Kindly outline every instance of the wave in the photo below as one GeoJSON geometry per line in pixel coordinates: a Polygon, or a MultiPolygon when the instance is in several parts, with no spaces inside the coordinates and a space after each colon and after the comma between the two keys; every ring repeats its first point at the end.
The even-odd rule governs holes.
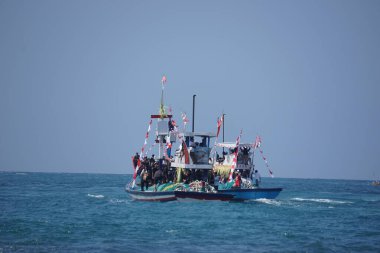
{"type": "Polygon", "coordinates": [[[96,198],[99,199],[104,198],[104,195],[99,195],[87,194],[88,197],[96,198]]]}
{"type": "Polygon", "coordinates": [[[314,202],[321,203],[338,204],[349,204],[354,202],[346,201],[337,200],[327,199],[318,199],[310,198],[312,199],[300,198],[292,198],[291,200],[299,201],[303,201],[314,202]]]}
{"type": "Polygon", "coordinates": [[[177,230],[165,230],[166,233],[176,233],[179,231],[177,230]]]}
{"type": "Polygon", "coordinates": [[[127,199],[117,199],[113,198],[112,200],[111,198],[109,202],[113,204],[124,203],[128,203],[131,201],[127,199]]]}
{"type": "Polygon", "coordinates": [[[261,199],[257,199],[253,201],[257,202],[271,205],[280,206],[281,204],[282,203],[276,200],[263,198],[259,198],[261,199]]]}

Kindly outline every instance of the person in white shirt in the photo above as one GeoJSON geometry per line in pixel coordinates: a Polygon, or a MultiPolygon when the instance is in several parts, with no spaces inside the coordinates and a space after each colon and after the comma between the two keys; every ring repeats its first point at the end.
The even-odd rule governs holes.
{"type": "Polygon", "coordinates": [[[255,169],[254,177],[254,181],[256,186],[259,187],[259,185],[261,182],[261,177],[260,173],[256,170],[255,169]]]}

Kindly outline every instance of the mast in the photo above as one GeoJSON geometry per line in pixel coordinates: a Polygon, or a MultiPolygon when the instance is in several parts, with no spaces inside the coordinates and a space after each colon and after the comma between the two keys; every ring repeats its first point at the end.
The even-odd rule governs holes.
{"type": "Polygon", "coordinates": [[[194,93],[193,98],[193,108],[192,123],[192,132],[194,132],[194,128],[195,114],[195,99],[196,95],[194,93]]]}
{"type": "MultiPolygon", "coordinates": [[[[162,88],[161,95],[160,108],[159,113],[160,117],[158,120],[158,121],[162,121],[165,115],[164,100],[164,83],[166,80],[165,74],[161,80],[162,88]]],[[[158,135],[159,142],[158,153],[158,158],[161,159],[161,157],[163,146],[163,136],[159,134],[158,135]]]]}
{"type": "MultiPolygon", "coordinates": [[[[224,137],[224,127],[225,115],[227,115],[223,113],[222,117],[223,117],[222,121],[223,127],[222,131],[223,137],[223,144],[225,140],[224,137]]],[[[223,149],[223,154],[222,154],[224,157],[224,146],[223,149]]]]}
{"type": "Polygon", "coordinates": [[[160,125],[158,130],[159,149],[159,157],[161,160],[161,157],[164,153],[163,141],[165,137],[160,132],[161,128],[164,126],[164,123],[160,123],[165,120],[163,119],[168,117],[169,115],[166,114],[164,103],[164,84],[165,84],[167,80],[166,75],[163,75],[162,79],[161,80],[162,89],[161,94],[160,108],[159,112],[158,125],[160,125]]]}

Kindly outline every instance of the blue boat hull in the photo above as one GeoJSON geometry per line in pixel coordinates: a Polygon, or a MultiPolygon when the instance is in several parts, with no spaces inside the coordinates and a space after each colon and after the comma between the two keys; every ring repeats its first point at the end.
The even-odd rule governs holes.
{"type": "Polygon", "coordinates": [[[234,196],[233,200],[244,200],[265,199],[275,199],[279,194],[282,190],[282,188],[256,188],[252,189],[236,189],[220,190],[218,191],[219,193],[230,194],[234,196]]]}
{"type": "Polygon", "coordinates": [[[195,192],[187,191],[189,192],[181,191],[175,191],[175,195],[177,199],[177,200],[181,201],[188,200],[213,200],[224,201],[228,201],[232,200],[234,196],[230,194],[218,193],[195,192]]]}

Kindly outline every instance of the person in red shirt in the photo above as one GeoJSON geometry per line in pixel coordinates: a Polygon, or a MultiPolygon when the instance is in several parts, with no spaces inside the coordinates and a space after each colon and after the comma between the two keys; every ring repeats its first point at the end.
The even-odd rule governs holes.
{"type": "Polygon", "coordinates": [[[236,176],[235,180],[234,187],[239,188],[241,187],[241,177],[240,173],[236,176]]]}

